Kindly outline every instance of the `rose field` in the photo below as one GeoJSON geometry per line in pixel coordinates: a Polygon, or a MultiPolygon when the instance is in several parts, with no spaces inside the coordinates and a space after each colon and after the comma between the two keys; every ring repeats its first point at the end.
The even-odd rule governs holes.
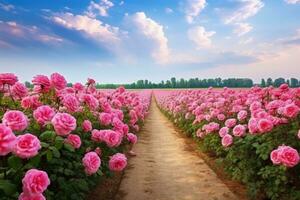
{"type": "MultiPolygon", "coordinates": [[[[106,183],[104,179],[113,179],[116,174],[123,174],[113,193],[113,199],[119,200],[130,199],[199,199],[220,199],[272,199],[295,200],[300,199],[300,177],[299,172],[300,130],[300,89],[283,84],[278,89],[272,86],[263,88],[257,86],[247,89],[212,88],[204,89],[154,90],[127,90],[123,87],[111,90],[95,89],[96,81],[89,78],[85,84],[77,83],[67,86],[67,81],[60,73],[54,73],[49,76],[37,75],[32,78],[33,87],[27,88],[14,73],[0,73],[0,199],[7,200],[17,199],[22,200],[65,200],[90,199],[89,194],[106,183]],[[128,154],[132,146],[138,156],[128,154]]],[[[92,199],[103,199],[101,192],[92,199]]]]}

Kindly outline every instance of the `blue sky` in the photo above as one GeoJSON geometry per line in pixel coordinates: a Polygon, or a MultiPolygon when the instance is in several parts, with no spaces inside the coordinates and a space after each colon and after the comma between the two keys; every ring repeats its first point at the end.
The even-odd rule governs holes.
{"type": "Polygon", "coordinates": [[[54,72],[59,72],[65,75],[69,82],[84,81],[87,77],[91,77],[102,83],[125,83],[135,81],[139,79],[146,79],[157,82],[174,76],[178,78],[189,78],[193,77],[206,78],[250,77],[259,82],[260,78],[293,77],[300,78],[300,0],[151,0],[61,0],[57,1],[43,0],[38,1],[34,0],[0,0],[0,72],[15,72],[23,81],[30,80],[35,74],[50,74],[54,72]]]}

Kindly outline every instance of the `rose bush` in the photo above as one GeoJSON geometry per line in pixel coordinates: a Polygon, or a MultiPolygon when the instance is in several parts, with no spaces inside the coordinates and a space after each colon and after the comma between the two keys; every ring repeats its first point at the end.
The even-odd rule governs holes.
{"type": "Polygon", "coordinates": [[[290,88],[285,84],[278,88],[270,87],[266,88],[254,87],[250,89],[236,90],[226,88],[222,89],[191,90],[155,91],[156,100],[162,112],[168,116],[179,128],[183,129],[186,134],[193,137],[199,144],[201,149],[217,159],[222,165],[227,173],[233,178],[243,183],[247,186],[249,192],[249,196],[255,199],[268,199],[293,200],[300,199],[300,177],[299,172],[300,168],[299,161],[300,142],[299,140],[300,134],[299,130],[300,126],[300,88],[290,88]]]}
{"type": "Polygon", "coordinates": [[[62,75],[55,73],[50,76],[40,75],[35,76],[32,81],[34,89],[26,88],[24,84],[20,83],[15,75],[10,73],[0,74],[0,172],[0,198],[6,200],[13,200],[17,199],[24,200],[73,200],[84,199],[89,190],[101,181],[103,176],[111,176],[114,171],[122,171],[126,166],[127,160],[124,154],[125,145],[131,142],[135,143],[137,139],[135,134],[142,124],[147,112],[150,102],[151,91],[128,92],[122,87],[115,90],[96,90],[94,79],[89,79],[86,85],[76,83],[71,87],[67,87],[67,82],[62,75]]]}

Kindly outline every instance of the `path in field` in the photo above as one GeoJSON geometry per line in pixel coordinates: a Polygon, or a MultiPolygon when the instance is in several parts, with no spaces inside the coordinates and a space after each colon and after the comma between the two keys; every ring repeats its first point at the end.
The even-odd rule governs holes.
{"type": "Polygon", "coordinates": [[[139,141],[134,149],[138,156],[130,159],[118,193],[115,200],[233,200],[238,199],[217,177],[216,175],[195,152],[189,150],[183,138],[178,136],[172,124],[158,109],[154,101],[152,101],[150,112],[146,120],[144,127],[139,136],[139,141]]]}

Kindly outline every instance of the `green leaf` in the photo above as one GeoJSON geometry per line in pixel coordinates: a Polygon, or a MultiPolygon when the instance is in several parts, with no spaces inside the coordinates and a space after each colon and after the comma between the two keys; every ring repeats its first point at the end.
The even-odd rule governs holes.
{"type": "Polygon", "coordinates": [[[64,144],[64,148],[69,151],[71,152],[75,152],[75,150],[73,146],[69,144],[65,143],[64,144]]]}
{"type": "Polygon", "coordinates": [[[62,148],[63,146],[64,139],[62,137],[58,136],[55,138],[55,146],[57,150],[58,148],[58,150],[62,148]]]}
{"type": "Polygon", "coordinates": [[[53,157],[53,154],[51,150],[48,150],[46,155],[47,161],[51,161],[53,157]]]}
{"type": "Polygon", "coordinates": [[[41,155],[39,155],[35,156],[36,157],[31,158],[29,163],[33,166],[38,167],[40,163],[41,159],[41,155]]]}
{"type": "Polygon", "coordinates": [[[44,141],[46,141],[53,140],[55,138],[56,134],[54,131],[45,131],[45,132],[41,134],[39,138],[44,141]]]}
{"type": "Polygon", "coordinates": [[[10,167],[16,170],[22,167],[22,159],[13,155],[14,156],[10,156],[8,159],[8,163],[9,167],[10,167]]]}
{"type": "Polygon", "coordinates": [[[0,180],[0,189],[7,195],[13,195],[16,191],[17,193],[17,189],[16,185],[12,184],[9,180],[0,180]]]}
{"type": "Polygon", "coordinates": [[[59,151],[55,146],[48,147],[50,148],[48,149],[52,150],[53,156],[57,158],[60,158],[61,155],[59,151]]]}
{"type": "Polygon", "coordinates": [[[41,146],[45,148],[48,148],[50,145],[48,143],[42,142],[41,141],[41,146]]]}

